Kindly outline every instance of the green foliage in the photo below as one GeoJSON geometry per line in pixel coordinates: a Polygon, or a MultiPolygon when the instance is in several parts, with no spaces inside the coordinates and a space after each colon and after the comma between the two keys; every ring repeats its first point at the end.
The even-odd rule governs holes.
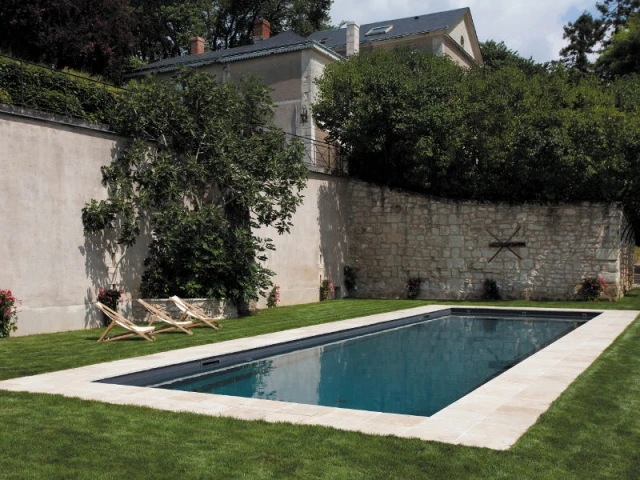
{"type": "Polygon", "coordinates": [[[172,82],[156,82],[151,79],[131,84],[129,94],[121,97],[114,114],[114,129],[135,138],[130,147],[111,164],[102,168],[103,182],[108,187],[109,197],[106,201],[90,201],[81,212],[85,230],[89,235],[107,229],[116,231],[118,244],[131,246],[141,233],[148,230],[151,236],[141,287],[141,295],[164,297],[175,294],[187,297],[230,298],[242,307],[270,287],[271,272],[259,263],[273,246],[270,240],[257,237],[252,231],[262,226],[272,226],[280,234],[288,232],[293,214],[302,201],[300,193],[306,182],[307,168],[303,161],[303,145],[296,141],[287,144],[284,133],[272,124],[273,114],[269,89],[254,78],[246,77],[237,83],[218,83],[211,75],[184,70],[172,82]]]}
{"type": "Polygon", "coordinates": [[[406,50],[389,51],[378,48],[371,53],[352,57],[349,61],[333,63],[326,68],[324,76],[317,81],[321,94],[313,109],[313,114],[319,126],[327,131],[330,139],[340,143],[351,174],[364,180],[424,190],[444,179],[442,165],[449,165],[454,161],[456,133],[461,124],[461,113],[456,101],[456,88],[464,72],[447,58],[406,50]]]}
{"type": "Polygon", "coordinates": [[[60,72],[42,66],[21,62],[5,57],[0,56],[0,85],[2,93],[0,97],[0,103],[7,103],[54,113],[82,118],[90,121],[108,123],[110,119],[111,112],[120,90],[87,76],[69,72],[60,72]]]}
{"type": "Polygon", "coordinates": [[[12,331],[17,330],[17,317],[18,309],[17,304],[21,304],[21,301],[16,299],[10,290],[0,290],[0,338],[8,337],[12,331]]]}
{"type": "Polygon", "coordinates": [[[11,95],[4,88],[0,88],[0,103],[2,104],[6,104],[8,105],[13,103],[13,101],[11,95]]]}
{"type": "Polygon", "coordinates": [[[631,74],[640,74],[640,14],[636,14],[629,18],[629,23],[617,33],[613,35],[608,45],[604,50],[598,60],[596,66],[601,75],[607,78],[614,78],[631,74]]]}

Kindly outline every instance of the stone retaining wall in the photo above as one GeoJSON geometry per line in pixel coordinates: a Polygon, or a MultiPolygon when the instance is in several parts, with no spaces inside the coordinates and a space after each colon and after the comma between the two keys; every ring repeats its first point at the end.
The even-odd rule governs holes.
{"type": "Polygon", "coordinates": [[[358,296],[370,298],[406,298],[405,283],[409,277],[416,276],[423,279],[419,298],[444,299],[480,298],[484,279],[495,279],[504,298],[545,299],[568,299],[576,297],[576,287],[584,277],[600,275],[608,282],[607,292],[609,296],[618,297],[632,286],[633,247],[631,243],[622,239],[627,220],[620,205],[610,205],[585,203],[557,206],[492,204],[443,200],[354,181],[350,185],[349,246],[350,264],[358,269],[358,296]]]}

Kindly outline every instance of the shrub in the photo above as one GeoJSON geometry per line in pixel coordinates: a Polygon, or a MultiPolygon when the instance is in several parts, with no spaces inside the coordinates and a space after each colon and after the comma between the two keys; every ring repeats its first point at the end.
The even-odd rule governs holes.
{"type": "Polygon", "coordinates": [[[9,105],[13,103],[12,97],[11,96],[8,91],[0,87],[0,104],[4,104],[9,105]]]}
{"type": "Polygon", "coordinates": [[[344,280],[345,286],[348,291],[353,291],[351,290],[357,289],[357,268],[349,266],[345,266],[343,270],[344,274],[344,280]]]}
{"type": "Polygon", "coordinates": [[[10,290],[0,290],[0,338],[6,337],[10,336],[10,332],[17,330],[17,315],[18,311],[16,303],[22,304],[21,300],[17,300],[10,290]]]}
{"type": "Polygon", "coordinates": [[[268,308],[272,308],[276,307],[280,300],[280,286],[276,285],[274,285],[267,297],[267,306],[268,308]]]}
{"type": "Polygon", "coordinates": [[[587,277],[583,279],[580,285],[579,293],[582,298],[587,301],[594,301],[598,299],[604,292],[606,286],[606,282],[600,275],[595,277],[587,277]]]}
{"type": "Polygon", "coordinates": [[[407,291],[407,298],[411,300],[416,299],[420,291],[422,280],[420,277],[409,277],[405,287],[407,291]]]}
{"type": "Polygon", "coordinates": [[[334,286],[332,281],[328,279],[324,279],[321,283],[320,288],[320,301],[325,301],[331,299],[333,295],[334,291],[334,286]]]}
{"type": "Polygon", "coordinates": [[[501,300],[501,295],[496,281],[492,279],[485,279],[483,283],[483,287],[481,299],[485,300],[501,300]]]}

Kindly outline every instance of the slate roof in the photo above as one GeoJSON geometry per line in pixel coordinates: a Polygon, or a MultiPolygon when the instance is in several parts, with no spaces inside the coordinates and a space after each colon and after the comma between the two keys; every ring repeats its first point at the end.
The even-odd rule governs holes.
{"type": "Polygon", "coordinates": [[[133,70],[129,76],[137,76],[149,73],[158,73],[174,71],[183,66],[195,67],[217,63],[224,63],[244,59],[294,51],[310,48],[319,49],[336,58],[342,58],[327,47],[312,39],[303,37],[291,31],[287,31],[265,40],[260,41],[254,44],[222,50],[207,52],[201,54],[167,58],[133,70]]]}
{"type": "MultiPolygon", "coordinates": [[[[469,8],[462,8],[453,10],[431,14],[409,17],[400,19],[388,20],[368,24],[360,25],[360,44],[389,39],[427,33],[447,29],[460,21],[464,14],[469,12],[469,8]],[[365,35],[371,28],[393,25],[392,29],[386,33],[369,36],[365,35]]],[[[308,37],[332,49],[342,47],[346,45],[346,28],[315,32],[308,37]]]]}

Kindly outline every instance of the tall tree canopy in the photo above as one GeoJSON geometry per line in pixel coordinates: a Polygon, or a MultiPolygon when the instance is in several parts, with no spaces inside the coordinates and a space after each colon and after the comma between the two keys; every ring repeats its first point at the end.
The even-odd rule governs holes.
{"type": "Polygon", "coordinates": [[[603,39],[606,31],[606,27],[603,19],[595,18],[588,12],[584,12],[574,23],[569,22],[564,28],[564,33],[563,38],[568,40],[569,44],[560,51],[560,55],[567,66],[574,68],[583,73],[589,73],[592,69],[592,63],[589,56],[595,53],[598,46],[603,39]]]}
{"type": "Polygon", "coordinates": [[[596,3],[596,7],[601,14],[603,22],[606,28],[611,30],[612,34],[618,33],[622,27],[627,24],[629,17],[640,10],[640,0],[604,0],[601,2],[596,3]]]}
{"type": "Polygon", "coordinates": [[[612,78],[631,73],[640,73],[637,59],[640,55],[640,44],[637,38],[638,24],[637,20],[640,14],[640,0],[604,0],[595,5],[601,16],[595,19],[590,13],[585,12],[574,22],[568,23],[564,28],[564,38],[568,40],[568,45],[559,52],[564,63],[574,71],[583,74],[597,73],[606,80],[612,78]]]}
{"type": "Polygon", "coordinates": [[[272,273],[259,263],[266,249],[273,249],[270,240],[256,237],[252,229],[261,226],[272,226],[282,233],[289,231],[292,216],[302,199],[300,192],[306,183],[307,169],[303,159],[303,147],[298,141],[287,143],[283,131],[273,126],[273,113],[269,89],[250,76],[237,83],[219,83],[210,75],[185,70],[177,77],[177,84],[147,80],[129,85],[130,93],[122,96],[114,128],[135,138],[130,147],[110,165],[103,167],[103,180],[110,193],[106,202],[93,200],[83,208],[83,222],[87,233],[116,229],[120,245],[133,245],[144,225],[150,226],[151,240],[141,287],[142,295],[164,297],[175,294],[191,297],[230,298],[241,307],[269,287],[272,273]],[[156,140],[150,147],[149,139],[156,140]]]}
{"type": "Polygon", "coordinates": [[[596,66],[599,72],[606,78],[613,78],[631,74],[640,74],[640,14],[635,14],[629,20],[628,24],[614,35],[598,60],[596,66]]]}
{"type": "Polygon", "coordinates": [[[85,70],[96,74],[116,75],[123,69],[125,60],[130,54],[134,38],[132,33],[133,19],[128,0],[31,0],[27,2],[20,0],[3,0],[0,10],[0,48],[19,58],[50,64],[59,68],[66,67],[85,70]]]}
{"type": "Polygon", "coordinates": [[[191,37],[204,36],[209,49],[216,50],[249,44],[252,40],[253,22],[260,17],[267,19],[274,34],[290,30],[306,35],[327,25],[332,0],[55,0],[4,0],[0,9],[0,49],[26,60],[38,61],[61,67],[79,68],[95,74],[103,74],[118,81],[125,67],[134,60],[149,62],[182,54],[189,50],[191,37]]]}

